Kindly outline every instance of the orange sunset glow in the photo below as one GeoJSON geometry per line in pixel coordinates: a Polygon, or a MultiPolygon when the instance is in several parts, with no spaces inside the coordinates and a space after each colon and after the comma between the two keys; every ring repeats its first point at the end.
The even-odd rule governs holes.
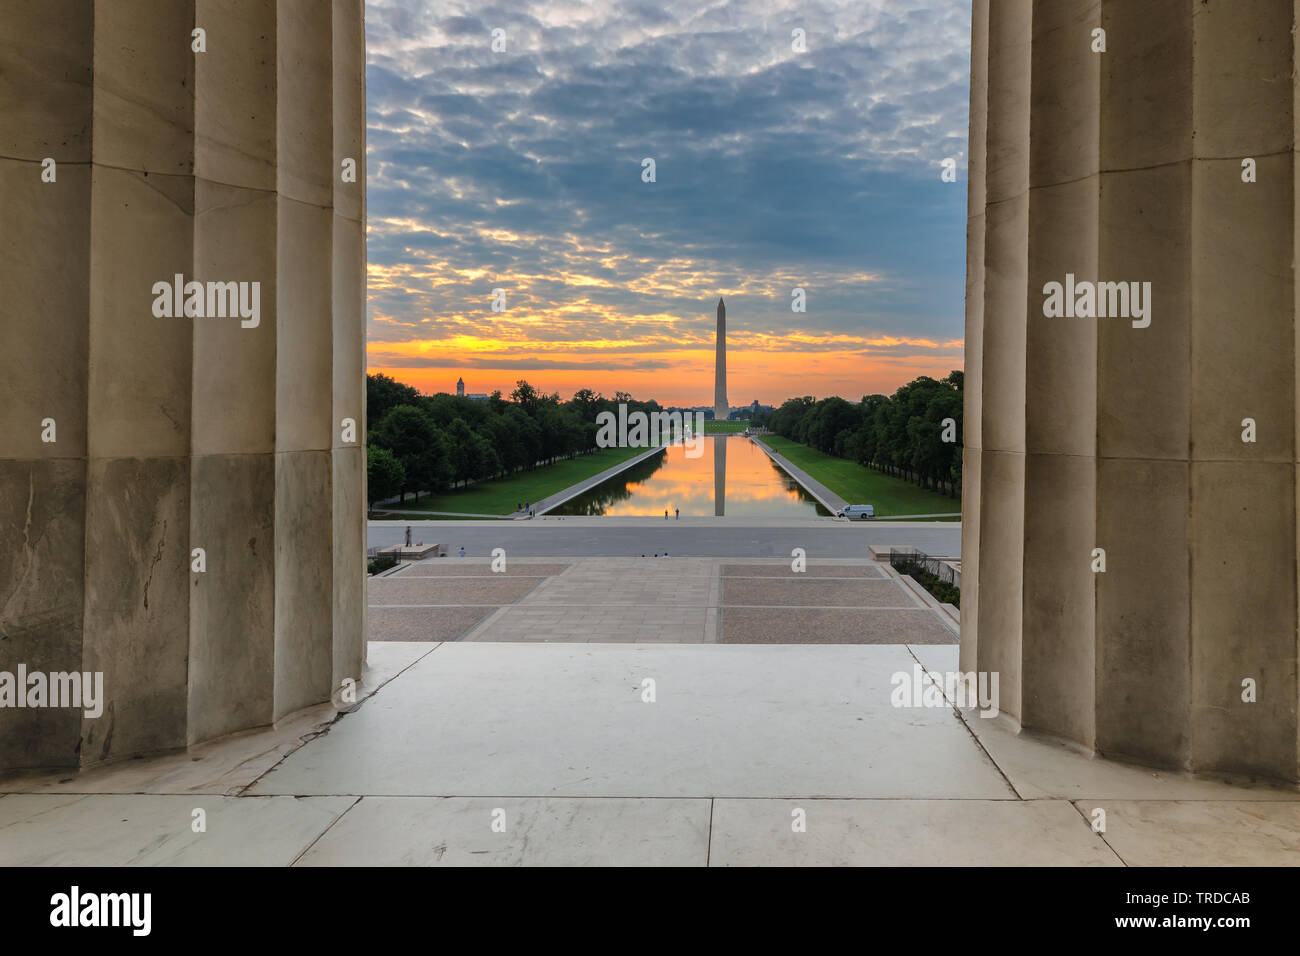
{"type": "MultiPolygon", "coordinates": [[[[477,310],[460,309],[436,319],[438,337],[422,338],[420,333],[436,322],[430,318],[409,322],[395,316],[373,315],[368,347],[370,372],[381,372],[428,393],[454,392],[456,380],[464,377],[467,392],[509,394],[521,378],[547,393],[558,392],[564,400],[585,387],[612,397],[616,390],[686,408],[711,403],[714,359],[714,304],[719,294],[731,301],[728,334],[728,386],[732,404],[777,404],[790,396],[836,394],[855,399],[874,392],[888,393],[921,374],[940,378],[961,365],[963,341],[834,331],[754,331],[747,329],[746,303],[771,314],[773,301],[792,279],[780,277],[718,290],[704,288],[707,276],[684,273],[662,289],[640,285],[639,294],[676,303],[697,290],[701,297],[696,313],[627,314],[619,308],[581,296],[548,310],[526,277],[516,277],[507,298],[522,300],[501,313],[491,313],[487,298],[477,310]]],[[[430,262],[422,269],[390,269],[370,264],[371,300],[383,301],[384,293],[400,293],[405,301],[421,299],[420,287],[437,288],[439,268],[430,262]]],[[[851,276],[853,283],[866,287],[871,276],[851,276]]]]}
{"type": "MultiPolygon", "coordinates": [[[[544,393],[557,392],[565,400],[584,387],[610,397],[619,390],[640,398],[653,398],[667,406],[709,405],[712,397],[714,355],[712,341],[699,347],[642,353],[619,351],[620,368],[605,367],[588,352],[591,343],[574,343],[575,351],[566,350],[567,343],[549,343],[546,350],[513,347],[506,340],[472,339],[474,355],[494,360],[491,369],[452,363],[464,355],[463,346],[450,347],[444,342],[371,343],[371,352],[383,354],[383,365],[371,363],[368,372],[381,372],[427,393],[454,392],[457,379],[464,377],[467,392],[509,394],[522,378],[544,393]],[[634,366],[638,360],[655,363],[653,368],[642,370],[634,366]],[[547,362],[562,363],[565,368],[544,367],[547,362]],[[403,365],[403,356],[418,361],[403,365]]],[[[778,347],[747,347],[728,335],[728,388],[732,404],[778,404],[788,396],[837,394],[856,399],[865,394],[888,393],[921,374],[940,378],[961,365],[961,342],[919,343],[916,349],[875,356],[869,341],[854,342],[846,351],[786,353],[778,347]]]]}

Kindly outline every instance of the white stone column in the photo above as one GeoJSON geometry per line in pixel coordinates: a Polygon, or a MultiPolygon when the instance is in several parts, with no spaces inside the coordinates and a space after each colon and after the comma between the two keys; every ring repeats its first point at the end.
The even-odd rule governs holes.
{"type": "MultiPolygon", "coordinates": [[[[365,291],[366,283],[365,219],[366,209],[364,0],[333,0],[333,298],[333,407],[331,438],[333,477],[333,571],[335,580],[363,581],[365,577],[366,459],[365,455],[366,405],[365,291]],[[356,440],[345,443],[342,430],[347,419],[356,422],[356,440]],[[355,179],[349,182],[342,177],[344,161],[355,160],[355,179]]],[[[333,686],[348,678],[359,680],[365,658],[366,608],[364,588],[333,588],[333,686]]]]}
{"type": "Polygon", "coordinates": [[[985,233],[983,274],[980,498],[978,579],[989,584],[981,588],[978,600],[977,669],[999,672],[1003,711],[1016,716],[1020,714],[1025,477],[1025,367],[1028,252],[1031,0],[1001,0],[989,4],[987,123],[985,163],[985,233]]]}
{"type": "Polygon", "coordinates": [[[103,672],[104,714],[92,720],[75,709],[0,709],[0,768],[83,765],[172,749],[270,722],[301,707],[325,701],[341,677],[359,678],[364,651],[364,44],[361,0],[327,4],[249,0],[14,0],[0,36],[0,63],[11,102],[1,102],[0,177],[15,227],[0,253],[0,320],[11,334],[0,358],[0,536],[20,546],[0,552],[0,670],[103,672]],[[246,327],[240,316],[156,317],[153,284],[181,280],[259,284],[260,321],[246,327]],[[340,147],[359,160],[358,178],[335,213],[340,147]],[[341,442],[337,418],[357,420],[355,443],[341,442]],[[41,182],[45,156],[57,161],[56,181],[41,182]],[[55,420],[57,442],[40,440],[46,418],[55,420]],[[192,571],[192,550],[202,548],[205,567],[192,571]],[[205,51],[192,49],[195,29],[204,30],[205,51]]]}
{"type": "Polygon", "coordinates": [[[1053,0],[1035,0],[1033,7],[1029,140],[1029,234],[1025,372],[1025,486],[1021,721],[1054,727],[1058,733],[1091,745],[1093,738],[1095,592],[1089,557],[1095,540],[1096,370],[1096,323],[1045,322],[1041,290],[1047,281],[1065,282],[1067,273],[1091,277],[1097,274],[1098,252],[1100,59],[1085,42],[1099,20],[1100,2],[1062,4],[1053,0]]]}
{"type": "MultiPolygon", "coordinates": [[[[87,387],[89,327],[92,62],[93,26],[90,0],[16,0],[6,6],[0,48],[5,80],[0,92],[0,191],[5,199],[8,238],[0,244],[0,320],[5,346],[0,351],[0,542],[0,668],[12,671],[20,663],[39,671],[80,669],[83,634],[87,387]],[[53,170],[41,165],[46,158],[56,161],[53,170]]],[[[0,766],[76,766],[82,718],[74,711],[0,709],[0,766]]]]}
{"type": "Polygon", "coordinates": [[[1063,737],[1105,755],[1186,770],[1297,780],[1297,489],[1294,51],[1293,6],[1260,0],[1230,5],[1177,0],[993,3],[987,51],[982,44],[982,5],[976,7],[972,100],[987,70],[987,134],[980,111],[972,109],[972,176],[983,180],[983,196],[972,182],[971,233],[982,210],[986,227],[983,262],[971,254],[968,289],[984,288],[982,302],[968,301],[968,368],[979,367],[981,387],[967,397],[979,410],[981,448],[967,448],[966,461],[979,460],[979,509],[966,511],[964,585],[964,626],[973,606],[979,615],[973,635],[963,626],[963,667],[1002,671],[1003,708],[1021,727],[1063,737]],[[1043,314],[1044,282],[1064,282],[1066,272],[1083,281],[1150,282],[1150,326],[1135,328],[1131,317],[1049,318],[1043,314]],[[1242,442],[1245,418],[1256,421],[1257,441],[1242,442]],[[1256,182],[1243,182],[1242,160],[1253,158],[1256,182]],[[1105,549],[1105,570],[1093,570],[1092,548],[1105,549]],[[1096,29],[1105,29],[1105,52],[1093,49],[1096,29]],[[1022,177],[1027,180],[1027,212],[1020,210],[1022,177]]]}
{"type": "Polygon", "coordinates": [[[192,405],[194,329],[203,319],[153,316],[153,285],[180,275],[188,282],[194,273],[195,183],[194,171],[195,57],[189,40],[196,21],[193,0],[160,5],[139,0],[96,0],[94,7],[93,113],[91,190],[88,415],[83,671],[103,673],[104,714],[83,720],[80,763],[87,764],[129,754],[180,748],[187,744],[190,570],[192,405]]]}
{"type": "Polygon", "coordinates": [[[1191,692],[1191,767],[1297,778],[1297,651],[1295,410],[1296,400],[1293,91],[1295,37],[1291,4],[1250,0],[1238,4],[1193,5],[1191,200],[1190,428],[1191,692]],[[1245,678],[1257,682],[1257,701],[1244,704],[1241,697],[1245,678]],[[1242,182],[1242,158],[1256,161],[1256,183],[1242,182]],[[1256,421],[1257,441],[1242,442],[1242,420],[1256,421]]]}
{"type": "Polygon", "coordinates": [[[278,158],[277,327],[275,479],[276,576],[275,639],[275,718],[319,700],[329,693],[333,672],[333,470],[332,466],[333,366],[332,262],[334,153],[333,122],[333,19],[330,5],[313,0],[279,0],[277,7],[278,158]]]}
{"type": "Polygon", "coordinates": [[[1107,52],[1099,55],[1102,68],[1100,240],[1099,274],[1106,279],[1150,280],[1159,312],[1148,329],[1133,329],[1130,322],[1106,321],[1097,324],[1097,543],[1106,553],[1107,571],[1097,575],[1096,746],[1100,752],[1171,766],[1186,766],[1189,675],[1188,427],[1190,303],[1189,220],[1192,62],[1191,3],[1168,0],[1136,5],[1106,0],[1099,25],[1107,31],[1107,52]]]}
{"type": "Polygon", "coordinates": [[[207,571],[191,575],[188,738],[193,742],[246,727],[269,723],[273,715],[273,626],[277,594],[275,569],[268,558],[274,552],[277,331],[277,137],[276,20],[274,6],[245,0],[197,0],[195,21],[206,30],[209,53],[196,55],[195,153],[196,157],[195,277],[201,281],[259,281],[261,318],[256,328],[245,328],[240,321],[202,319],[194,324],[193,447],[191,541],[206,550],[207,571]]]}
{"type": "MultiPolygon", "coordinates": [[[[982,469],[982,426],[985,209],[986,200],[989,0],[972,0],[971,75],[968,180],[968,218],[966,234],[965,339],[962,477],[962,570],[965,578],[978,577],[980,542],[980,477],[982,469]]],[[[960,665],[963,671],[978,670],[978,588],[966,588],[961,599],[961,630],[960,665]]]]}

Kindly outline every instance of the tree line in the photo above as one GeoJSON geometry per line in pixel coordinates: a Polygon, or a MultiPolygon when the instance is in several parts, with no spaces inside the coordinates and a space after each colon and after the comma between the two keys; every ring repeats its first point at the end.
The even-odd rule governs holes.
{"type": "Polygon", "coordinates": [[[597,450],[597,414],[607,410],[616,413],[619,402],[648,414],[663,410],[655,401],[641,402],[620,390],[611,400],[589,389],[579,390],[567,403],[556,393],[545,396],[524,380],[519,380],[507,400],[496,390],[485,402],[443,393],[423,396],[418,390],[382,374],[368,374],[367,379],[367,441],[368,497],[370,504],[396,496],[405,501],[405,494],[436,493],[471,482],[500,477],[597,450]]]}
{"type": "Polygon", "coordinates": [[[899,388],[892,396],[868,395],[856,404],[837,397],[816,400],[810,396],[790,399],[768,414],[754,420],[780,435],[838,457],[845,458],[950,495],[961,496],[961,436],[963,401],[963,372],[956,369],[940,381],[924,375],[899,388]],[[952,424],[945,427],[944,419],[952,419],[952,424]]]}

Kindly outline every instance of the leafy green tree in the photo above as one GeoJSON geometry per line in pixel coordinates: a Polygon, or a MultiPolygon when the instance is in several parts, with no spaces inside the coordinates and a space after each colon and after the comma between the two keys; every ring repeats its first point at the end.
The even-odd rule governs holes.
{"type": "Polygon", "coordinates": [[[515,388],[511,394],[511,400],[519,405],[529,416],[534,416],[540,403],[540,396],[536,389],[525,380],[518,380],[515,388]]]}
{"type": "Polygon", "coordinates": [[[401,494],[406,480],[405,470],[402,464],[392,452],[387,448],[370,443],[367,448],[367,493],[369,504],[372,508],[376,502],[401,494]]]}
{"type": "Polygon", "coordinates": [[[406,385],[380,373],[367,375],[367,422],[372,426],[376,423],[392,408],[398,405],[418,405],[420,400],[419,392],[413,387],[406,385]]]}
{"type": "Polygon", "coordinates": [[[541,429],[537,422],[533,419],[517,405],[512,403],[506,414],[507,422],[512,428],[520,449],[520,466],[531,470],[535,468],[542,455],[542,440],[541,429]]]}
{"type": "Polygon", "coordinates": [[[475,481],[493,478],[501,472],[501,459],[491,442],[479,434],[475,434],[473,440],[473,460],[472,467],[475,481]]]}
{"type": "Polygon", "coordinates": [[[414,492],[417,500],[420,491],[438,492],[445,487],[449,473],[449,451],[446,437],[423,408],[412,405],[398,405],[389,410],[369,432],[369,443],[389,449],[402,465],[405,473],[405,480],[401,492],[402,501],[407,492],[414,492]]]}
{"type": "Polygon", "coordinates": [[[788,400],[766,418],[769,429],[831,455],[847,458],[932,488],[941,488],[960,496],[961,470],[961,430],[964,374],[958,369],[939,381],[924,375],[901,387],[892,396],[866,395],[855,405],[835,396],[817,401],[808,396],[788,400]],[[943,441],[946,431],[955,431],[955,441],[943,441]],[[953,419],[953,426],[944,426],[945,419],[953,419]]]}

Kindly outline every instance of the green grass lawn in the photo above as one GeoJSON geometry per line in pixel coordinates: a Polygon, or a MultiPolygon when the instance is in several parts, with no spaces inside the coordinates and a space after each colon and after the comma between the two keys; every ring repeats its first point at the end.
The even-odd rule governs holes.
{"type": "MultiPolygon", "coordinates": [[[[535,503],[572,485],[645,451],[644,447],[601,449],[591,454],[559,462],[503,479],[486,481],[435,495],[421,495],[417,503],[409,496],[404,504],[392,504],[387,507],[409,510],[445,511],[484,515],[506,515],[515,512],[517,503],[527,502],[535,503]]],[[[376,509],[376,514],[382,511],[381,507],[376,509]]]]}
{"type": "Polygon", "coordinates": [[[745,420],[731,420],[725,421],[709,420],[705,420],[705,434],[716,433],[737,433],[742,432],[749,426],[749,422],[745,420]]]}
{"type": "Polygon", "coordinates": [[[913,514],[950,513],[960,511],[960,500],[921,488],[907,481],[890,476],[848,460],[831,456],[778,435],[767,435],[759,439],[851,504],[872,504],[878,517],[913,514]]]}

